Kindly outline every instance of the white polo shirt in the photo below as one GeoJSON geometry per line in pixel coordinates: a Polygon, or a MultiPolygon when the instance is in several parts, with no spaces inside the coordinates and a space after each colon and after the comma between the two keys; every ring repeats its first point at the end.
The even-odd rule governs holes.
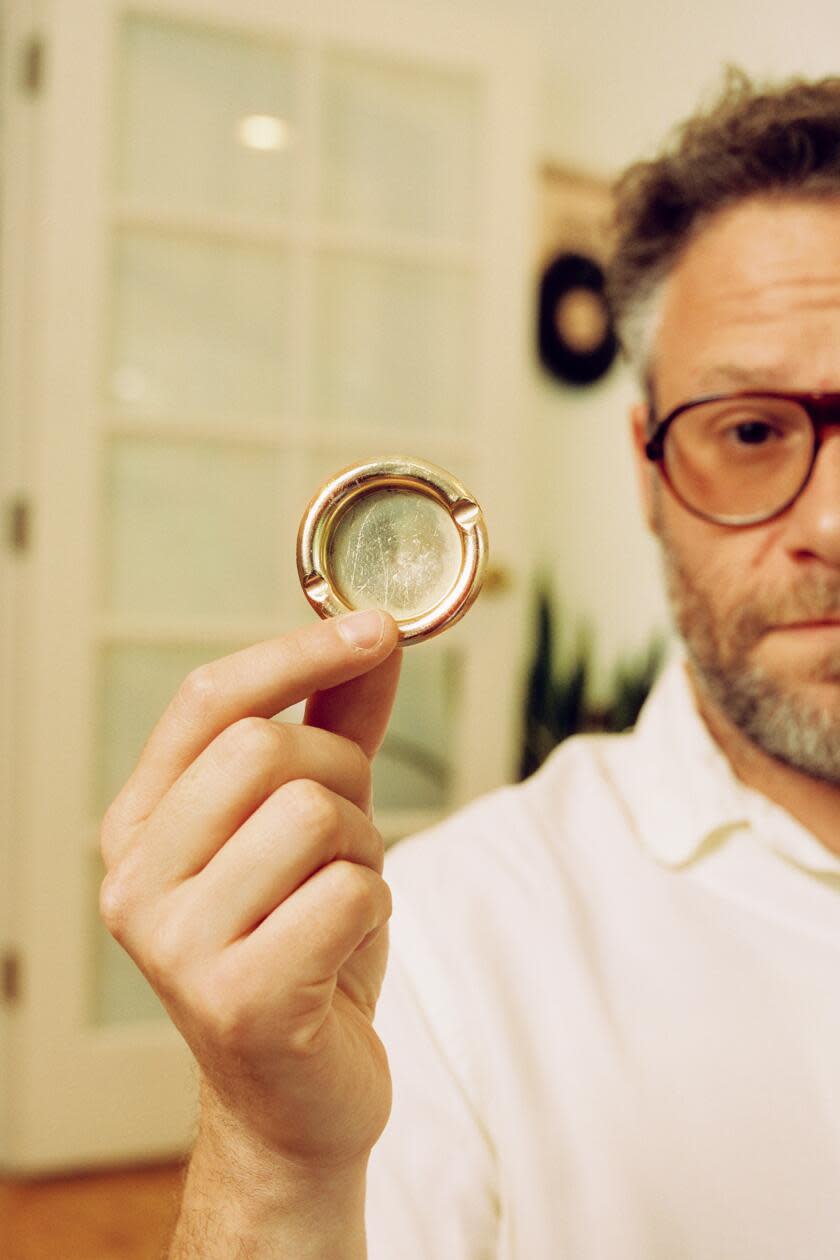
{"type": "Polygon", "coordinates": [[[677,661],[663,673],[632,734],[567,740],[529,782],[492,793],[432,831],[400,843],[387,854],[386,875],[394,891],[391,961],[375,1023],[391,1058],[395,1098],[391,1122],[371,1158],[368,1200],[369,1260],[837,1260],[840,1255],[840,862],[786,813],[740,783],[696,712],[683,666],[677,661]]]}

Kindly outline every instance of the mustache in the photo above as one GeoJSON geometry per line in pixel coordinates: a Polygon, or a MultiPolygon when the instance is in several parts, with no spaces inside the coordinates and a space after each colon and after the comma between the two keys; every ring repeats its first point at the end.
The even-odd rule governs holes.
{"type": "Polygon", "coordinates": [[[729,630],[742,639],[757,639],[765,632],[774,628],[797,623],[840,619],[840,575],[822,574],[803,577],[793,586],[779,592],[755,594],[732,619],[729,630]]]}

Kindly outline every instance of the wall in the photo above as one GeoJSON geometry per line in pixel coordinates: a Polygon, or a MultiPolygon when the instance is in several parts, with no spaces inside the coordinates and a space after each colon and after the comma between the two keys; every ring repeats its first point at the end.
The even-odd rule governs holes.
{"type": "MultiPolygon", "coordinates": [[[[436,0],[439,5],[496,15],[527,28],[541,57],[539,157],[610,177],[630,161],[654,152],[669,129],[716,89],[723,65],[732,61],[757,76],[818,75],[835,72],[840,16],[836,0],[813,0],[799,13],[785,0],[715,0],[691,6],[668,0],[593,0],[573,6],[556,0],[436,0]]],[[[625,416],[636,391],[625,367],[615,368],[603,384],[580,392],[555,385],[535,367],[536,470],[533,500],[543,506],[535,521],[542,556],[568,611],[591,622],[596,632],[602,686],[616,657],[645,643],[652,632],[668,624],[655,545],[640,525],[625,416]]]]}

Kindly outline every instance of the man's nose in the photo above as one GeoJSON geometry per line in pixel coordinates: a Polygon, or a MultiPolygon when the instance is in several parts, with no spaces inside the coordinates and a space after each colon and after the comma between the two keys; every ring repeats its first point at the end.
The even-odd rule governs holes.
{"type": "Polygon", "coordinates": [[[832,424],[823,429],[822,440],[810,478],[797,501],[792,505],[791,528],[787,543],[790,549],[801,555],[809,555],[840,569],[840,424],[832,424]]]}

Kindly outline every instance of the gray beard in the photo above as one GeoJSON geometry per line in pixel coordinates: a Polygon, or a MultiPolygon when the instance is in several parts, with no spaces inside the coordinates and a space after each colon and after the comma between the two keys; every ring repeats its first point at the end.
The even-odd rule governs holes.
{"type": "Polygon", "coordinates": [[[804,576],[795,588],[774,596],[769,594],[737,609],[723,621],[715,612],[710,597],[697,587],[661,531],[662,554],[672,613],[698,680],[729,720],[766,754],[816,779],[840,786],[840,650],[824,651],[813,659],[807,681],[838,684],[836,695],[829,701],[810,700],[805,690],[776,681],[765,669],[749,660],[750,652],[767,628],[780,623],[837,616],[840,611],[840,576],[821,574],[804,576]]]}

